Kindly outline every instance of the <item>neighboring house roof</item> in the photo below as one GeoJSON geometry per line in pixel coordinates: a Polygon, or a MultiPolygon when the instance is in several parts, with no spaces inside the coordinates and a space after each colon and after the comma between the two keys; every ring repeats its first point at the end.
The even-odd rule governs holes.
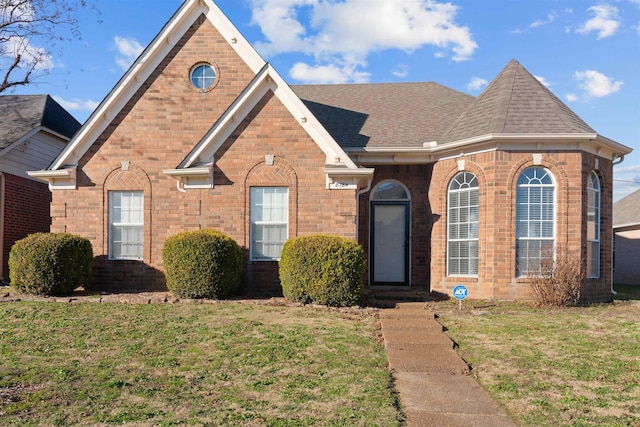
{"type": "Polygon", "coordinates": [[[472,104],[476,98],[432,82],[418,83],[347,84],[337,85],[296,85],[291,87],[337,142],[344,148],[401,147],[422,147],[425,142],[435,141],[450,127],[454,120],[472,104]]]}
{"type": "Polygon", "coordinates": [[[640,227],[640,190],[638,190],[618,201],[613,204],[613,230],[632,226],[640,227]]]}
{"type": "Polygon", "coordinates": [[[460,140],[488,134],[595,134],[596,132],[532,75],[517,60],[511,60],[507,65],[467,110],[456,120],[448,131],[438,140],[438,144],[445,144],[460,140]]]}
{"type": "Polygon", "coordinates": [[[77,120],[48,95],[1,95],[0,100],[0,149],[6,148],[38,127],[43,127],[70,139],[81,126],[77,120]]]}

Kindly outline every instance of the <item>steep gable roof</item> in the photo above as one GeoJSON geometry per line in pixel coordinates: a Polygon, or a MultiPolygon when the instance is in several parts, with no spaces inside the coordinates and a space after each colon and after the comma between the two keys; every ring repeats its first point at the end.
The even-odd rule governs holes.
{"type": "Polygon", "coordinates": [[[507,65],[467,110],[453,123],[448,131],[437,141],[440,145],[488,134],[594,134],[596,132],[532,75],[517,60],[511,60],[507,65]]]}
{"type": "Polygon", "coordinates": [[[613,204],[613,229],[633,225],[640,226],[640,190],[636,190],[636,191],[613,204]]]}
{"type": "Polygon", "coordinates": [[[80,127],[80,123],[54,100],[48,95],[1,95],[0,101],[0,149],[6,148],[21,138],[37,128],[42,127],[59,134],[64,137],[71,138],[80,127]]]}
{"type": "Polygon", "coordinates": [[[47,170],[29,172],[30,176],[49,181],[50,188],[70,189],[75,188],[77,163],[147,79],[166,57],[194,22],[204,15],[256,76],[227,110],[176,169],[166,169],[165,173],[176,178],[180,185],[190,182],[198,182],[192,188],[208,188],[213,185],[211,171],[215,152],[234,128],[240,125],[242,119],[260,100],[259,95],[270,89],[303,127],[326,156],[327,187],[331,187],[336,180],[346,178],[350,186],[356,185],[360,177],[372,176],[373,170],[359,168],[333,139],[273,68],[267,64],[222,12],[213,0],[186,0],[179,9],[101,103],[71,142],[47,170]]]}
{"type": "Polygon", "coordinates": [[[365,148],[422,147],[425,142],[436,140],[475,99],[471,96],[432,82],[418,83],[347,84],[335,85],[295,85],[291,87],[338,143],[345,148],[365,148]]]}

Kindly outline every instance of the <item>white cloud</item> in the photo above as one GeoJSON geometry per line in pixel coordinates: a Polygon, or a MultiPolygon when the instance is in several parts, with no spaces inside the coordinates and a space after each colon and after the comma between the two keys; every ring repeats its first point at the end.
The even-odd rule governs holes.
{"type": "MultiPolygon", "coordinates": [[[[265,41],[256,43],[256,48],[266,57],[286,52],[294,52],[306,54],[313,58],[315,65],[307,65],[305,72],[333,69],[338,79],[346,75],[340,71],[354,69],[366,65],[366,59],[372,53],[392,49],[398,49],[410,53],[424,46],[437,47],[439,53],[446,52],[454,62],[468,60],[478,47],[469,29],[456,23],[458,8],[450,3],[439,3],[434,0],[375,1],[367,0],[345,0],[340,2],[333,0],[252,0],[253,23],[259,25],[265,37],[265,41]]],[[[359,77],[362,73],[354,72],[348,74],[359,77]]],[[[296,75],[303,69],[297,64],[296,75]]]]}
{"type": "Polygon", "coordinates": [[[55,65],[52,57],[45,49],[38,47],[32,45],[27,37],[23,37],[11,36],[6,40],[5,45],[0,53],[11,58],[16,58],[19,54],[21,57],[21,67],[25,68],[29,68],[27,64],[32,64],[34,65],[33,69],[41,71],[48,71],[54,68],[55,65]]]}
{"type": "Polygon", "coordinates": [[[576,95],[577,94],[569,93],[565,95],[565,99],[566,98],[568,102],[574,102],[578,100],[580,98],[576,95]]]}
{"type": "Polygon", "coordinates": [[[115,47],[118,54],[116,57],[116,64],[121,67],[122,70],[126,71],[142,52],[144,48],[138,41],[132,38],[126,38],[116,35],[114,38],[115,47]]]}
{"type": "Polygon", "coordinates": [[[527,27],[525,29],[519,28],[512,31],[512,33],[517,34],[522,34],[526,33],[530,29],[538,28],[539,27],[553,23],[559,16],[558,12],[553,11],[547,15],[546,19],[542,19],[534,21],[527,27]]]}
{"type": "Polygon", "coordinates": [[[578,87],[584,91],[590,97],[602,97],[610,95],[619,91],[624,83],[621,81],[615,81],[611,78],[597,71],[591,70],[584,71],[576,71],[573,77],[579,82],[578,87]]]}
{"type": "Polygon", "coordinates": [[[477,77],[473,77],[467,86],[467,89],[471,91],[478,91],[482,88],[488,84],[488,81],[485,79],[477,77]]]}
{"type": "Polygon", "coordinates": [[[594,17],[579,27],[576,32],[580,34],[587,34],[593,31],[598,33],[597,39],[602,39],[613,35],[618,29],[620,25],[620,19],[618,13],[618,9],[611,5],[603,4],[588,8],[587,11],[593,13],[594,17]]]}
{"type": "Polygon", "coordinates": [[[530,28],[536,28],[545,25],[553,23],[558,17],[559,16],[556,12],[552,12],[547,15],[547,16],[546,20],[537,20],[535,21],[530,24],[530,28]]]}
{"type": "Polygon", "coordinates": [[[82,100],[75,98],[71,100],[66,100],[58,96],[52,96],[61,106],[67,110],[72,111],[86,111],[91,112],[96,109],[99,104],[100,103],[92,100],[82,100]]]}
{"type": "Polygon", "coordinates": [[[302,83],[311,84],[341,84],[350,82],[359,83],[364,83],[369,80],[370,74],[365,72],[357,72],[354,67],[349,66],[345,67],[340,67],[335,64],[311,66],[304,63],[299,62],[294,65],[290,71],[290,76],[294,79],[302,83]]]}
{"type": "Polygon", "coordinates": [[[409,73],[409,69],[407,65],[405,64],[399,64],[392,70],[392,74],[397,77],[402,78],[403,78],[407,77],[409,73]]]}
{"type": "Polygon", "coordinates": [[[545,77],[541,76],[534,75],[534,79],[535,78],[547,88],[551,86],[551,84],[545,77]]]}

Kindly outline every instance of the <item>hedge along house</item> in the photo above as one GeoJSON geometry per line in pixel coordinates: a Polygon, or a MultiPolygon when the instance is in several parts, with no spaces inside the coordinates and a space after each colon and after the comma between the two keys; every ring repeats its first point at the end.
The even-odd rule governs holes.
{"type": "Polygon", "coordinates": [[[0,99],[0,251],[2,258],[0,265],[0,279],[9,280],[8,259],[11,248],[16,241],[36,232],[48,232],[51,224],[50,208],[51,193],[45,184],[27,175],[27,171],[37,168],[45,168],[56,158],[76,131],[80,128],[80,123],[48,95],[2,95],[0,99]]]}
{"type": "Polygon", "coordinates": [[[368,285],[428,288],[448,293],[457,283],[467,283],[473,297],[510,299],[531,298],[527,280],[542,252],[563,243],[580,251],[589,275],[583,294],[586,299],[608,299],[611,291],[611,180],[613,164],[631,150],[596,133],[516,62],[512,60],[478,99],[433,83],[311,86],[288,86],[271,65],[264,61],[211,0],[187,0],[87,121],[83,128],[50,167],[30,174],[48,181],[53,193],[53,230],[80,234],[91,239],[96,257],[94,268],[96,288],[144,289],[164,287],[161,256],[164,239],[181,231],[212,227],[234,238],[246,250],[246,291],[278,292],[277,262],[282,245],[288,237],[325,233],[358,239],[369,256],[368,285]]]}

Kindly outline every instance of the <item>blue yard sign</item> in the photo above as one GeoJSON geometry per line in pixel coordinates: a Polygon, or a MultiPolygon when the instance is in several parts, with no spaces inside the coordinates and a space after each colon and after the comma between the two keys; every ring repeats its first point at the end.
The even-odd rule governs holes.
{"type": "Polygon", "coordinates": [[[460,303],[459,308],[461,311],[462,304],[462,300],[466,299],[468,296],[468,290],[465,286],[461,285],[457,285],[453,290],[453,295],[459,302],[460,303]]]}

